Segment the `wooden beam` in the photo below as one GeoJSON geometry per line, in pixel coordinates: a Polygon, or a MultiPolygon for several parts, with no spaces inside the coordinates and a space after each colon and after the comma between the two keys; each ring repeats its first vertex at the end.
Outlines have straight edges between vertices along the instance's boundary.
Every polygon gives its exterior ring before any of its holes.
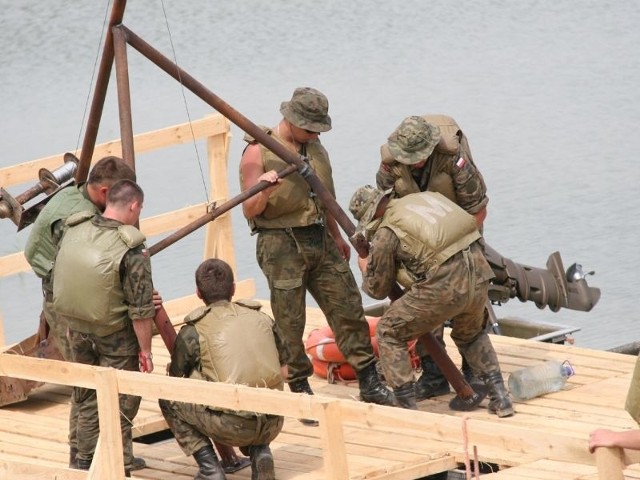
{"type": "Polygon", "coordinates": [[[609,480],[624,480],[625,478],[623,471],[625,467],[623,460],[623,449],[611,447],[613,448],[600,447],[595,450],[595,455],[599,478],[609,480]]]}
{"type": "Polygon", "coordinates": [[[326,480],[349,480],[347,457],[345,447],[340,401],[336,399],[314,402],[317,417],[320,423],[320,434],[322,445],[326,480]]]}
{"type": "MultiPolygon", "coordinates": [[[[174,145],[187,143],[205,137],[225,134],[229,128],[229,121],[220,114],[215,114],[193,122],[180,124],[140,134],[134,136],[134,146],[137,154],[148,152],[174,145]]],[[[52,170],[62,166],[64,153],[55,155],[17,164],[12,166],[0,168],[0,186],[6,188],[11,186],[28,182],[37,183],[38,173],[41,168],[52,170]]],[[[121,140],[117,139],[95,146],[92,163],[105,156],[112,155],[122,156],[121,140]]],[[[69,150],[78,156],[80,151],[69,150]]]]}

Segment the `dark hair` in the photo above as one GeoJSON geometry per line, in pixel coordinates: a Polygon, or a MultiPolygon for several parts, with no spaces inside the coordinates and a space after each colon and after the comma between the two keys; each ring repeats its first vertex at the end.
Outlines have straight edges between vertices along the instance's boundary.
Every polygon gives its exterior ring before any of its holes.
{"type": "Polygon", "coordinates": [[[220,300],[231,300],[233,293],[233,287],[234,281],[233,272],[230,266],[223,260],[213,258],[203,261],[197,269],[195,275],[196,285],[200,293],[205,304],[210,304],[220,300]]]}
{"type": "Polygon", "coordinates": [[[135,182],[136,180],[136,176],[135,172],[125,161],[118,157],[114,156],[107,156],[97,162],[90,171],[87,182],[90,184],[99,185],[110,187],[119,180],[126,179],[135,182]]]}
{"type": "Polygon", "coordinates": [[[130,204],[135,201],[142,203],[144,199],[144,193],[140,186],[131,180],[125,179],[117,181],[111,186],[107,195],[107,204],[123,206],[130,204]]]}

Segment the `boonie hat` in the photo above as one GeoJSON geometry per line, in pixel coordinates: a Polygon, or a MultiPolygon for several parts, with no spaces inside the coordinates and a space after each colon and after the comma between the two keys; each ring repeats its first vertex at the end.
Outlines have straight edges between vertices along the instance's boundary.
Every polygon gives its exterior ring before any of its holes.
{"type": "Polygon", "coordinates": [[[359,223],[358,227],[361,228],[370,223],[373,218],[377,208],[381,200],[392,192],[392,189],[384,190],[380,190],[370,185],[366,185],[357,189],[350,200],[349,209],[353,216],[359,223]]]}
{"type": "Polygon", "coordinates": [[[413,165],[425,160],[429,157],[437,145],[440,139],[440,132],[438,127],[428,122],[423,118],[419,116],[406,117],[402,122],[388,138],[388,147],[395,160],[406,165],[413,165]]]}
{"type": "Polygon", "coordinates": [[[282,102],[280,111],[285,119],[292,123],[296,127],[315,132],[325,132],[331,130],[331,119],[328,113],[328,100],[324,94],[317,90],[309,87],[300,87],[295,89],[290,101],[282,102]]]}

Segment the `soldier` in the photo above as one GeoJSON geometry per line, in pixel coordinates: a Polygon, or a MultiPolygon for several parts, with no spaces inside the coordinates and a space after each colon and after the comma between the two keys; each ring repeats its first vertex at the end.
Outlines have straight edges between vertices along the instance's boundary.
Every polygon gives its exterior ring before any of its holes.
{"type": "Polygon", "coordinates": [[[376,331],[382,368],[387,382],[393,389],[398,402],[403,408],[417,409],[413,373],[407,349],[407,342],[435,329],[448,319],[452,320],[452,338],[472,369],[489,386],[489,410],[501,417],[513,415],[512,404],[505,387],[497,357],[483,323],[489,283],[494,274],[484,256],[483,248],[478,241],[481,237],[474,218],[441,194],[432,192],[410,194],[400,199],[390,199],[388,191],[382,191],[370,186],[357,189],[350,202],[349,209],[359,222],[359,228],[371,242],[370,254],[367,259],[359,258],[359,266],[363,274],[363,290],[373,298],[380,299],[387,297],[398,278],[406,289],[406,293],[392,304],[379,321],[376,331]]]}
{"type": "MultiPolygon", "coordinates": [[[[259,388],[283,389],[288,351],[270,317],[259,311],[260,303],[247,301],[230,302],[236,289],[230,265],[219,259],[207,259],[196,270],[196,293],[206,305],[191,312],[185,319],[186,325],[182,327],[177,337],[169,368],[169,375],[209,381],[241,384],[259,388]]],[[[274,480],[275,476],[273,457],[269,445],[282,430],[284,419],[280,416],[215,408],[204,405],[170,401],[161,399],[159,403],[163,414],[178,443],[186,455],[193,455],[199,467],[199,471],[195,478],[201,480],[222,480],[226,478],[214,451],[210,439],[234,446],[240,446],[240,450],[251,458],[252,480],[274,480]]]]}
{"type": "MultiPolygon", "coordinates": [[[[152,325],[155,310],[150,258],[144,244],[145,237],[133,225],[137,224],[143,202],[143,192],[137,184],[130,180],[120,180],[112,185],[108,193],[104,213],[80,212],[69,217],[66,221],[67,229],[60,243],[53,271],[53,306],[56,313],[67,319],[73,360],[79,363],[112,367],[123,370],[149,372],[153,370],[151,349],[152,325]]],[[[96,390],[76,387],[73,395],[78,405],[77,434],[77,468],[83,470],[90,468],[99,433],[96,390]]],[[[140,397],[120,394],[120,403],[125,475],[129,475],[133,465],[132,438],[131,426],[140,404],[140,397]]]]}
{"type": "MultiPolygon", "coordinates": [[[[86,183],[66,187],[51,198],[41,211],[33,225],[24,250],[25,257],[38,277],[42,279],[43,303],[43,315],[51,331],[51,335],[64,359],[68,361],[72,360],[71,351],[67,334],[68,324],[65,318],[55,314],[52,305],[52,291],[51,274],[57,245],[61,237],[66,218],[75,213],[82,211],[98,213],[105,209],[108,190],[117,180],[126,179],[135,181],[136,177],[135,173],[122,159],[112,156],[101,158],[93,167],[86,183]]],[[[78,410],[72,394],[71,399],[69,435],[70,455],[69,468],[75,468],[77,451],[76,428],[78,410]]],[[[144,459],[135,458],[134,469],[145,468],[144,459]]]]}
{"type": "MultiPolygon", "coordinates": [[[[381,147],[381,163],[376,175],[377,187],[383,191],[392,188],[394,197],[402,197],[411,193],[426,191],[432,191],[440,193],[458,205],[475,218],[478,228],[482,233],[482,226],[487,214],[488,199],[486,186],[482,176],[473,161],[467,138],[453,119],[444,115],[408,116],[388,138],[388,142],[381,147]]],[[[449,386],[447,380],[419,341],[417,347],[421,361],[422,373],[415,386],[418,401],[449,393],[449,386]]],[[[462,369],[468,382],[475,383],[467,363],[463,357],[462,369]]],[[[443,325],[433,332],[444,348],[443,325]]]]}
{"type": "MultiPolygon", "coordinates": [[[[313,374],[312,364],[306,354],[302,338],[305,325],[305,295],[308,290],[319,305],[335,335],[340,350],[357,373],[361,399],[366,402],[394,405],[393,394],[381,384],[376,369],[376,361],[371,344],[359,290],[349,266],[350,246],[342,237],[336,221],[317,198],[301,175],[297,172],[278,181],[277,172],[288,164],[251,138],[245,138],[249,143],[244,152],[240,164],[241,186],[244,191],[264,179],[275,184],[243,202],[243,213],[248,220],[253,234],[257,233],[257,260],[269,283],[271,294],[271,305],[275,320],[292,352],[289,368],[288,383],[291,391],[313,394],[307,378],[313,374]]],[[[329,155],[319,140],[320,133],[331,130],[331,119],[328,114],[328,99],[320,92],[311,88],[296,88],[290,101],[283,102],[280,109],[283,117],[274,129],[265,128],[267,133],[291,150],[303,156],[328,190],[335,196],[329,155]]]]}

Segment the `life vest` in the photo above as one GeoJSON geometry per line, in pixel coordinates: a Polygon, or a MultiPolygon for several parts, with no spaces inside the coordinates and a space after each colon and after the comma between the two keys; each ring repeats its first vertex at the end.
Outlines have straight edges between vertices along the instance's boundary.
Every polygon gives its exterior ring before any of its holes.
{"type": "Polygon", "coordinates": [[[273,331],[273,319],[259,311],[259,303],[246,301],[232,302],[222,301],[193,311],[185,318],[185,322],[195,326],[199,336],[201,360],[199,373],[207,381],[232,383],[256,387],[282,390],[284,385],[278,353],[275,343],[273,331]]]}
{"type": "Polygon", "coordinates": [[[481,237],[473,217],[467,213],[454,203],[440,194],[433,192],[421,192],[397,199],[392,199],[388,205],[379,228],[388,228],[392,230],[401,244],[403,250],[410,255],[410,259],[404,262],[404,267],[415,279],[425,277],[430,270],[440,265],[456,253],[464,249],[481,237]]]}
{"type": "MultiPolygon", "coordinates": [[[[324,207],[300,173],[296,172],[282,179],[279,186],[270,195],[266,207],[262,213],[248,221],[253,232],[259,229],[301,227],[324,222],[325,212],[324,207]]],[[[305,144],[305,153],[310,166],[327,190],[335,197],[335,192],[328,154],[318,139],[305,144]]],[[[287,167],[288,163],[260,144],[261,153],[265,172],[272,170],[279,171],[287,167]]],[[[270,135],[284,145],[288,144],[269,129],[263,129],[270,135]]],[[[256,141],[249,136],[245,136],[245,141],[252,143],[256,141]]]]}
{"type": "Polygon", "coordinates": [[[142,244],[146,238],[139,230],[129,225],[121,225],[117,227],[98,227],[91,222],[94,214],[87,212],[80,212],[69,217],[66,222],[68,229],[61,243],[54,267],[53,300],[54,311],[67,317],[71,329],[103,337],[122,329],[129,320],[128,310],[120,277],[120,265],[124,256],[129,250],[142,244]]]}
{"type": "Polygon", "coordinates": [[[381,148],[381,162],[385,164],[395,180],[393,187],[396,195],[400,197],[413,193],[417,193],[421,191],[431,191],[440,193],[455,203],[457,203],[454,185],[450,171],[460,156],[464,156],[467,161],[473,162],[467,138],[453,118],[445,115],[424,115],[422,118],[439,128],[441,134],[439,143],[429,157],[425,166],[422,170],[423,176],[416,182],[410,166],[396,162],[388,148],[386,142],[381,148]]]}
{"type": "MultiPolygon", "coordinates": [[[[312,363],[315,374],[326,379],[331,383],[344,382],[354,380],[357,378],[356,372],[353,368],[346,360],[344,356],[340,351],[337,345],[334,333],[328,325],[321,328],[312,330],[309,334],[305,343],[305,349],[312,363]]],[[[377,339],[375,333],[380,317],[371,317],[367,316],[366,319],[368,323],[371,342],[375,356],[379,358],[379,352],[377,339]]],[[[416,340],[408,343],[409,351],[413,368],[418,368],[420,361],[415,351],[416,340]]]]}
{"type": "Polygon", "coordinates": [[[56,247],[53,242],[52,233],[52,226],[56,221],[64,220],[71,215],[83,211],[89,211],[93,213],[98,213],[96,206],[85,196],[84,192],[86,187],[73,185],[62,189],[51,198],[39,214],[33,225],[25,246],[24,253],[25,257],[36,274],[41,278],[47,277],[51,272],[56,252],[56,247]]]}

